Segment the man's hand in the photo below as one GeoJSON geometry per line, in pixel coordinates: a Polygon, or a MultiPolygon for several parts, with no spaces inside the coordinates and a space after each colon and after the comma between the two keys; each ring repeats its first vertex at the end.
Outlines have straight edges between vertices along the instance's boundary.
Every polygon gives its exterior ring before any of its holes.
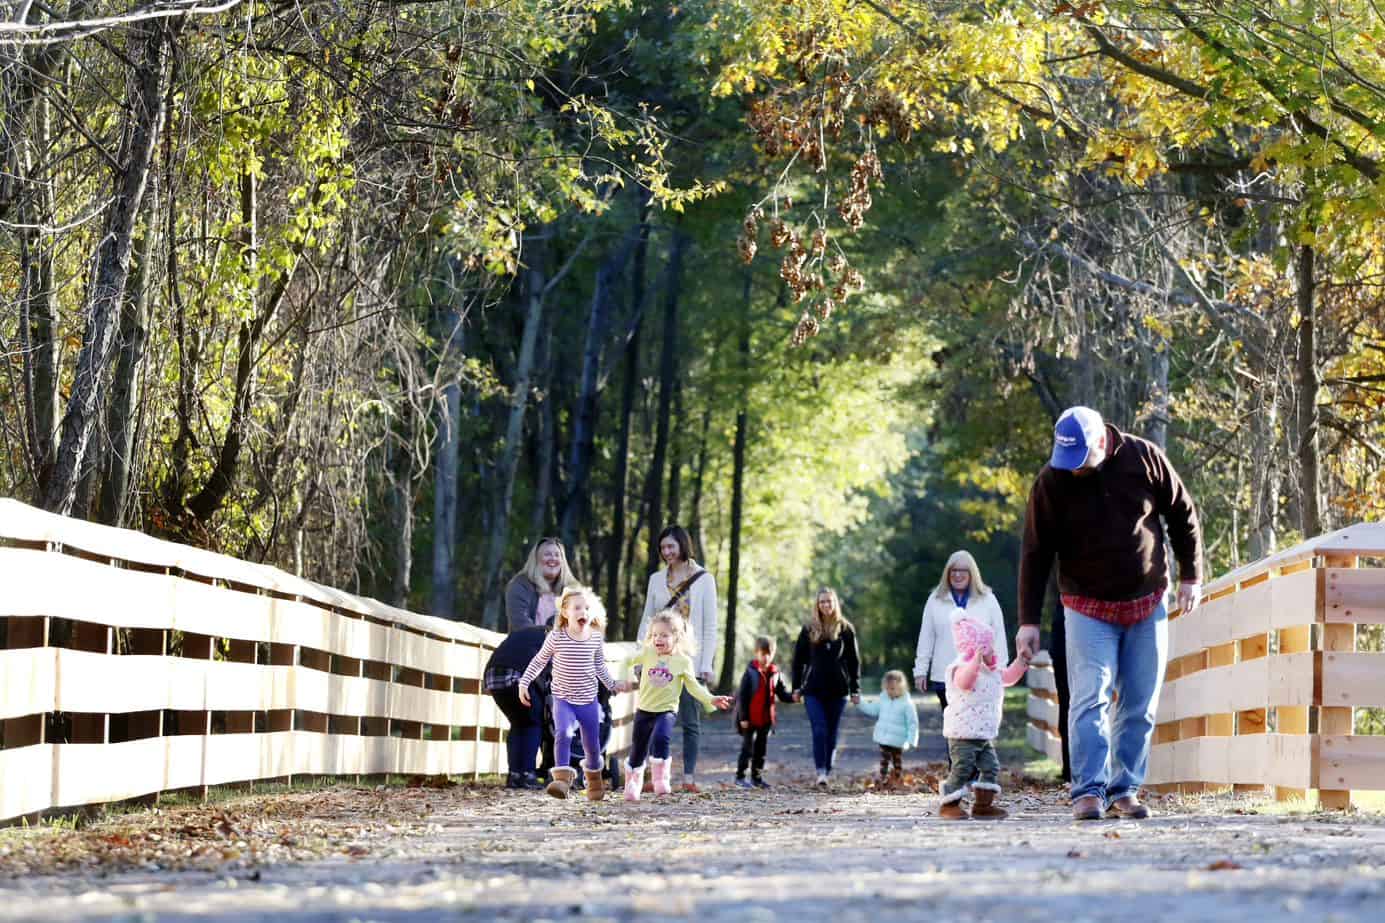
{"type": "Polygon", "coordinates": [[[520,688],[518,694],[519,699],[522,704],[527,707],[530,707],[532,703],[527,688],[520,688]]]}
{"type": "Polygon", "coordinates": [[[724,711],[729,709],[733,703],[732,697],[728,696],[718,696],[714,698],[713,703],[716,708],[724,711]]]}
{"type": "Polygon", "coordinates": [[[851,704],[855,706],[859,706],[862,697],[858,694],[854,694],[850,696],[851,704]]]}
{"type": "Polygon", "coordinates": [[[1193,582],[1180,582],[1177,598],[1177,607],[1182,615],[1187,615],[1196,609],[1200,600],[1201,588],[1199,583],[1193,582]]]}
{"type": "Polygon", "coordinates": [[[915,676],[914,678],[916,689],[921,693],[928,693],[928,678],[925,676],[915,676]]]}
{"type": "Polygon", "coordinates": [[[748,730],[750,726],[749,721],[742,721],[738,723],[742,730],[748,730]]]}
{"type": "Polygon", "coordinates": [[[1021,656],[1033,657],[1040,649],[1040,628],[1036,625],[1024,625],[1019,628],[1015,637],[1016,652],[1021,656]]]}

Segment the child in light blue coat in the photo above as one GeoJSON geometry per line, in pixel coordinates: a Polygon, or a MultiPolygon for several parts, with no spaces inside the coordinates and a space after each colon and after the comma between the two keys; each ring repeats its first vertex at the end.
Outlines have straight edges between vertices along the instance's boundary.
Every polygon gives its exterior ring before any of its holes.
{"type": "Polygon", "coordinates": [[[893,670],[886,673],[882,681],[882,695],[875,701],[864,701],[858,706],[863,713],[877,718],[872,739],[879,745],[881,754],[880,775],[882,783],[897,785],[902,781],[902,758],[904,750],[917,746],[919,733],[918,715],[908,691],[907,679],[902,671],[893,670]]]}

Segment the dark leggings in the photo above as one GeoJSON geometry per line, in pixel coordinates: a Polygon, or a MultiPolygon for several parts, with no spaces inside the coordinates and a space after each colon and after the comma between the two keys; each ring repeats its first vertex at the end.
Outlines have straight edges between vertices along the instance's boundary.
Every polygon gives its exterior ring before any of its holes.
{"type": "Polygon", "coordinates": [[[676,712],[652,712],[637,710],[634,718],[631,749],[628,758],[628,765],[633,769],[640,769],[648,757],[662,760],[669,759],[672,733],[675,723],[676,712]]]}
{"type": "Polygon", "coordinates": [[[517,687],[510,687],[492,692],[497,706],[510,722],[510,729],[506,741],[509,772],[534,773],[540,744],[545,698],[530,687],[531,705],[526,707],[519,699],[517,687]]]}

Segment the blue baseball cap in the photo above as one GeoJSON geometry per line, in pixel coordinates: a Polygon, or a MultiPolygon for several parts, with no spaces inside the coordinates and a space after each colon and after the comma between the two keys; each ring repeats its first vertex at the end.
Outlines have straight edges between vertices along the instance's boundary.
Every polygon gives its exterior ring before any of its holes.
{"type": "Polygon", "coordinates": [[[1085,406],[1075,406],[1063,411],[1054,427],[1054,446],[1050,464],[1053,468],[1063,470],[1077,470],[1084,466],[1093,450],[1097,448],[1105,431],[1104,421],[1099,413],[1085,406]]]}

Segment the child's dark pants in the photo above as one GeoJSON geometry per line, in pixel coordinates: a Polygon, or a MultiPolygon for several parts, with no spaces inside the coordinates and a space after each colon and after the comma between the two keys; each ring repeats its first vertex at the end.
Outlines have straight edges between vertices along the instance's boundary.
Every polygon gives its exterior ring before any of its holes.
{"type": "Polygon", "coordinates": [[[770,727],[752,728],[742,730],[742,745],[738,759],[737,778],[744,779],[747,768],[751,768],[752,778],[759,779],[762,774],[766,760],[767,742],[772,729],[770,727]]]}

